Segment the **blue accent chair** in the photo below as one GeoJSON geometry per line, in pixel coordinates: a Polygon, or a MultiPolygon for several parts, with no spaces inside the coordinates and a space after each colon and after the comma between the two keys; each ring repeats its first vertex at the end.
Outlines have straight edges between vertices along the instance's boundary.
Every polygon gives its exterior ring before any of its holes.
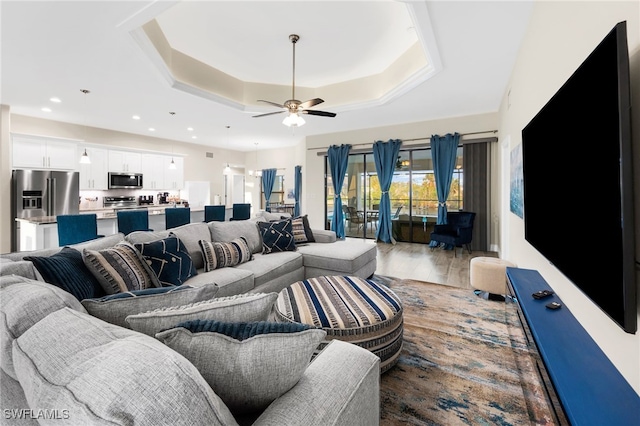
{"type": "Polygon", "coordinates": [[[231,220],[245,220],[250,219],[251,209],[251,204],[247,203],[235,203],[232,207],[232,215],[231,220]]]}
{"type": "Polygon", "coordinates": [[[173,228],[184,225],[190,223],[190,208],[187,207],[183,208],[165,208],[165,224],[167,230],[173,228]]]}
{"type": "Polygon", "coordinates": [[[205,222],[218,221],[225,221],[226,211],[226,206],[222,205],[206,205],[204,212],[205,222]]]}
{"type": "Polygon", "coordinates": [[[148,210],[144,209],[139,210],[121,210],[117,211],[117,219],[118,231],[126,235],[134,231],[153,231],[149,227],[149,223],[148,210]]]}
{"type": "Polygon", "coordinates": [[[470,254],[471,252],[470,244],[472,240],[473,227],[476,214],[475,212],[469,212],[460,211],[456,212],[447,212],[447,224],[434,225],[434,229],[430,236],[431,241],[436,241],[448,249],[453,248],[455,257],[455,248],[459,246],[465,246],[470,254]]]}
{"type": "Polygon", "coordinates": [[[58,236],[59,246],[61,247],[79,243],[103,237],[105,235],[98,235],[97,230],[97,214],[74,214],[72,215],[60,215],[56,216],[58,236]]]}

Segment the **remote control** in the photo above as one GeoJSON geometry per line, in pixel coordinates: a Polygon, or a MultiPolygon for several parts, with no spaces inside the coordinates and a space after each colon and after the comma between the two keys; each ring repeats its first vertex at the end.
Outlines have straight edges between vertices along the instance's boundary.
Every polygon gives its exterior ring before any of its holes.
{"type": "Polygon", "coordinates": [[[547,308],[550,309],[554,310],[560,308],[562,305],[560,303],[556,302],[551,302],[546,305],[547,308]]]}
{"type": "Polygon", "coordinates": [[[550,296],[554,294],[554,292],[550,290],[541,290],[532,294],[532,296],[536,299],[542,299],[550,296]]]}

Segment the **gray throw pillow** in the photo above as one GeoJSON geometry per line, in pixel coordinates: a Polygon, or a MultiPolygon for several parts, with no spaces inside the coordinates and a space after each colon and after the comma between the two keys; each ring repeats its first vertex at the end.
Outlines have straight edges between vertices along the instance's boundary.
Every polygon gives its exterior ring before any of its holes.
{"type": "Polygon", "coordinates": [[[83,249],[83,260],[86,266],[97,279],[107,294],[112,294],[134,290],[140,290],[155,287],[162,287],[157,277],[140,253],[131,243],[122,242],[112,247],[100,250],[83,249]]]}
{"type": "Polygon", "coordinates": [[[87,425],[122,425],[126,424],[146,426],[165,425],[238,425],[222,401],[212,390],[195,367],[182,356],[153,338],[107,323],[91,316],[65,308],[51,314],[39,322],[17,339],[13,347],[16,374],[29,405],[40,410],[66,410],[69,419],[60,424],[87,425]]]}
{"type": "Polygon", "coordinates": [[[202,253],[199,244],[199,240],[203,239],[210,240],[210,230],[206,223],[196,223],[191,223],[171,229],[170,234],[176,235],[184,243],[192,258],[196,269],[199,269],[203,267],[203,262],[202,253]]]}
{"type": "Polygon", "coordinates": [[[188,359],[199,371],[212,388],[234,414],[263,411],[273,401],[296,385],[307,367],[316,348],[326,336],[326,331],[319,329],[309,329],[301,324],[255,323],[232,324],[226,323],[220,324],[215,321],[194,321],[157,334],[156,338],[188,359]],[[244,335],[251,336],[243,340],[233,338],[244,335]],[[260,333],[253,332],[258,328],[263,329],[260,333]]]}
{"type": "Polygon", "coordinates": [[[131,329],[141,332],[150,336],[154,336],[161,331],[175,327],[179,323],[192,320],[212,320],[232,322],[247,322],[264,321],[269,318],[278,295],[278,293],[247,293],[233,296],[217,298],[201,302],[180,306],[158,309],[129,316],[125,319],[131,329]]]}
{"type": "Polygon", "coordinates": [[[86,312],[80,302],[71,294],[51,284],[24,278],[19,282],[14,282],[19,277],[3,276],[0,280],[3,284],[0,299],[0,342],[1,346],[0,357],[0,367],[12,378],[16,379],[13,363],[12,352],[13,341],[19,337],[31,327],[51,313],[63,308],[68,307],[82,312],[86,312]],[[4,286],[5,282],[11,285],[4,286]]]}
{"type": "Polygon", "coordinates": [[[211,241],[226,242],[231,241],[241,236],[245,237],[252,253],[262,253],[262,243],[259,231],[256,222],[252,220],[240,220],[238,221],[230,221],[220,222],[214,221],[207,223],[211,236],[211,241]]]}
{"type": "Polygon", "coordinates": [[[188,285],[147,289],[138,291],[118,293],[113,295],[97,299],[86,299],[81,302],[89,314],[108,322],[122,327],[129,328],[128,323],[124,320],[127,316],[167,307],[184,305],[213,299],[220,288],[215,284],[207,284],[200,287],[192,287],[188,285]]]}

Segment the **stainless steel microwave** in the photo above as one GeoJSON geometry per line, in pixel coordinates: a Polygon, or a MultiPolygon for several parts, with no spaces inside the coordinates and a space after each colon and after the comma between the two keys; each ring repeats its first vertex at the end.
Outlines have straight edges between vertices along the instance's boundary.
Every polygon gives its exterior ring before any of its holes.
{"type": "Polygon", "coordinates": [[[108,172],[108,189],[143,189],[143,175],[139,173],[122,173],[108,172]]]}

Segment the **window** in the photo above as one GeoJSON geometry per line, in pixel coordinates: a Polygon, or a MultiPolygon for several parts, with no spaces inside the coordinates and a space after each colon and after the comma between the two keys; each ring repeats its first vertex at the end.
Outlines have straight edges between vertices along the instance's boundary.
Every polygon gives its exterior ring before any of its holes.
{"type": "MultiPolygon", "coordinates": [[[[284,186],[284,176],[277,175],[275,179],[270,199],[270,205],[279,205],[284,204],[285,195],[284,186]]],[[[266,201],[262,183],[262,179],[260,180],[261,200],[261,209],[265,209],[266,205],[266,201]]]]}

